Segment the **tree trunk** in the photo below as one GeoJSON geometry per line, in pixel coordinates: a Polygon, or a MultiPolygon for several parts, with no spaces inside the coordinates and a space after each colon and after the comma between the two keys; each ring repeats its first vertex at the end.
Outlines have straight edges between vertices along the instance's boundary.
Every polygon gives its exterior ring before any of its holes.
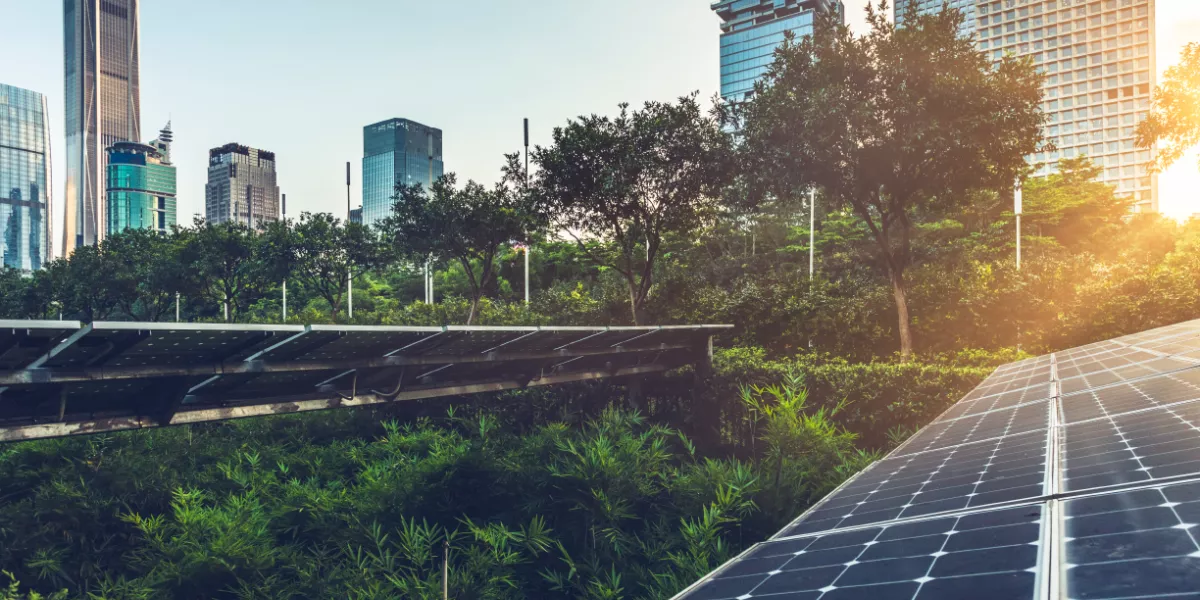
{"type": "Polygon", "coordinates": [[[902,358],[906,360],[911,357],[913,350],[913,344],[911,328],[911,320],[907,302],[907,291],[902,271],[892,267],[889,271],[898,317],[899,333],[902,358]]]}
{"type": "Polygon", "coordinates": [[[630,295],[631,310],[633,325],[637,326],[641,325],[641,317],[640,313],[641,309],[641,305],[638,299],[637,285],[630,279],[627,281],[630,295]]]}
{"type": "Polygon", "coordinates": [[[482,294],[474,294],[471,302],[468,317],[465,325],[472,325],[475,318],[480,300],[482,294]]]}

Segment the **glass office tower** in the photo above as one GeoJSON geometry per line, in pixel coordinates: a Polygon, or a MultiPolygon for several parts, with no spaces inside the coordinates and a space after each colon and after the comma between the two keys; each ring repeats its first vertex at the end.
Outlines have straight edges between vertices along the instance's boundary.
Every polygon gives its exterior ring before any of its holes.
{"type": "Polygon", "coordinates": [[[112,234],[133,228],[153,230],[162,233],[170,233],[176,222],[176,170],[169,160],[169,154],[152,144],[141,144],[133,142],[118,142],[108,149],[107,180],[107,233],[112,234]]]}
{"type": "Polygon", "coordinates": [[[947,7],[960,10],[963,14],[964,20],[959,30],[961,35],[973,38],[977,21],[976,20],[977,0],[896,0],[894,5],[895,19],[898,26],[904,26],[904,16],[909,9],[910,5],[916,5],[918,12],[922,14],[929,14],[937,12],[947,7]]]}
{"type": "Polygon", "coordinates": [[[66,172],[64,237],[63,252],[68,256],[77,246],[93,244],[103,238],[106,221],[104,196],[106,149],[116,142],[140,140],[139,0],[63,0],[64,34],[66,129],[66,172]]]}
{"type": "Polygon", "coordinates": [[[364,127],[363,191],[362,222],[367,226],[373,225],[390,215],[397,185],[401,183],[408,185],[421,184],[427,191],[443,174],[442,131],[405,119],[396,118],[364,127]]]}
{"type": "Polygon", "coordinates": [[[1043,110],[1049,117],[1043,135],[1058,148],[1052,152],[1042,152],[1030,157],[1040,176],[1055,173],[1059,159],[1086,156],[1103,169],[1103,181],[1117,188],[1118,193],[1134,198],[1138,212],[1158,212],[1158,176],[1149,173],[1146,166],[1153,157],[1153,150],[1136,147],[1136,125],[1146,118],[1156,83],[1154,0],[978,0],[977,46],[995,61],[1007,54],[1031,58],[1046,78],[1042,87],[1045,93],[1043,110]]]}
{"type": "Polygon", "coordinates": [[[840,0],[721,0],[710,5],[723,22],[721,26],[720,51],[721,96],[728,101],[742,101],[752,93],[754,85],[763,76],[774,61],[774,51],[784,40],[785,32],[791,32],[798,38],[811,34],[821,15],[830,15],[836,23],[844,23],[844,6],[840,0]]]}
{"type": "Polygon", "coordinates": [[[32,91],[0,84],[0,266],[29,271],[40,269],[51,258],[50,237],[51,214],[50,175],[50,147],[47,104],[44,95],[32,91]]]}
{"type": "Polygon", "coordinates": [[[275,153],[232,143],[211,150],[208,171],[208,181],[205,188],[206,221],[213,223],[221,223],[231,221],[242,223],[257,229],[262,229],[266,223],[279,220],[281,212],[279,188],[277,182],[275,153]]]}

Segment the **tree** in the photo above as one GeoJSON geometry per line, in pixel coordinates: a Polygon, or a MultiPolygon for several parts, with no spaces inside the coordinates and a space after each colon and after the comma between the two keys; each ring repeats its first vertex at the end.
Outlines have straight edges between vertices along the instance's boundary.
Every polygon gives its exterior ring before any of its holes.
{"type": "Polygon", "coordinates": [[[571,236],[592,262],[618,271],[627,284],[633,323],[644,321],[643,308],[653,288],[655,266],[663,250],[663,237],[671,232],[684,235],[696,230],[718,211],[720,189],[727,183],[731,159],[729,135],[722,131],[716,119],[704,115],[694,94],[672,103],[647,102],[641,110],[631,111],[622,103],[618,117],[584,116],[555,129],[551,147],[538,147],[532,156],[539,167],[536,194],[557,229],[571,236]]]}
{"type": "Polygon", "coordinates": [[[501,181],[491,189],[470,180],[460,190],[454,173],[439,178],[427,192],[422,186],[398,186],[392,215],[381,224],[385,234],[399,253],[417,262],[423,262],[428,259],[456,261],[462,266],[470,289],[470,310],[466,324],[471,324],[476,317],[480,300],[495,278],[497,270],[496,259],[505,244],[516,241],[526,241],[543,227],[524,188],[524,171],[514,154],[506,156],[507,161],[501,181]]]}
{"type": "Polygon", "coordinates": [[[1096,250],[1108,244],[1115,231],[1121,228],[1124,219],[1128,216],[1132,202],[1130,198],[1117,195],[1113,187],[1098,181],[1103,169],[1093,164],[1085,157],[1060,160],[1057,173],[1045,178],[1035,178],[1026,183],[1023,215],[1032,232],[1053,237],[1060,243],[1069,247],[1096,250]]]}
{"type": "Polygon", "coordinates": [[[109,236],[102,243],[104,250],[115,262],[113,286],[116,292],[115,300],[123,313],[138,320],[157,321],[173,310],[177,292],[183,291],[186,275],[179,261],[181,249],[176,238],[145,229],[130,229],[123,232],[109,236]]]}
{"type": "MultiPolygon", "coordinates": [[[[329,303],[332,317],[336,319],[347,293],[348,282],[369,271],[382,269],[386,262],[384,250],[375,231],[359,223],[343,223],[328,213],[303,213],[299,222],[291,230],[291,237],[272,237],[271,239],[290,239],[293,246],[293,273],[304,285],[329,303]]],[[[278,246],[270,253],[276,256],[290,254],[286,250],[280,254],[278,246]]],[[[271,260],[278,270],[279,260],[271,260]]]]}
{"type": "Polygon", "coordinates": [[[259,254],[259,236],[244,224],[227,222],[219,224],[202,223],[191,229],[182,229],[177,233],[181,247],[180,256],[189,278],[188,284],[190,293],[196,294],[221,307],[225,320],[237,321],[262,294],[268,283],[263,263],[259,254]]]}
{"type": "Polygon", "coordinates": [[[871,32],[858,38],[845,27],[827,24],[800,42],[789,41],[776,53],[776,60],[748,103],[733,112],[743,124],[745,172],[758,176],[762,190],[784,197],[816,185],[836,206],[849,208],[867,225],[892,288],[898,318],[901,354],[910,356],[913,348],[905,269],[910,265],[910,240],[917,222],[937,220],[961,204],[972,189],[1010,187],[1015,177],[1026,168],[1024,157],[1038,149],[1041,122],[1041,78],[1029,61],[1008,57],[992,65],[970,40],[956,34],[962,15],[952,10],[933,15],[918,15],[914,6],[904,20],[906,27],[895,28],[886,17],[886,2],[866,8],[871,32]]]}
{"type": "Polygon", "coordinates": [[[1191,148],[1200,144],[1200,43],[1191,43],[1185,47],[1179,64],[1168,69],[1155,93],[1153,107],[1146,120],[1139,124],[1137,131],[1137,144],[1142,147],[1160,146],[1153,167],[1160,171],[1179,160],[1191,148]]]}

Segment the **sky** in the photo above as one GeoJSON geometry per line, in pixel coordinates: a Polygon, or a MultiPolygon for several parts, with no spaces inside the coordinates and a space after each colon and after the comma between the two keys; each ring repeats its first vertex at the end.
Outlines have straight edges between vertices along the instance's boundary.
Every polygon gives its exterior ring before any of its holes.
{"type": "MultiPolygon", "coordinates": [[[[412,0],[343,0],[335,8],[326,0],[144,0],[141,9],[142,137],[149,141],[169,119],[176,135],[171,157],[178,168],[178,220],[185,223],[202,211],[208,150],[232,141],[276,152],[280,190],[288,196],[288,215],[319,211],[346,214],[345,162],[352,162],[352,205],[361,204],[362,126],[389,118],[402,117],[443,129],[446,171],[488,183],[498,178],[503,154],[522,148],[522,118],[530,117],[532,143],[547,144],[553,128],[578,115],[615,113],[618,104],[670,99],[697,91],[706,100],[718,92],[718,19],[707,0],[459,0],[453,3],[412,0]]],[[[55,242],[61,240],[64,138],[61,1],[5,2],[6,32],[6,49],[21,49],[0,62],[0,82],[46,93],[51,111],[55,242]]],[[[1186,41],[1200,41],[1200,0],[1157,0],[1159,71],[1176,62],[1186,41]]],[[[1194,153],[1161,178],[1161,209],[1178,217],[1200,212],[1200,173],[1194,153]]],[[[864,0],[847,0],[847,18],[852,28],[862,31],[864,0]]]]}

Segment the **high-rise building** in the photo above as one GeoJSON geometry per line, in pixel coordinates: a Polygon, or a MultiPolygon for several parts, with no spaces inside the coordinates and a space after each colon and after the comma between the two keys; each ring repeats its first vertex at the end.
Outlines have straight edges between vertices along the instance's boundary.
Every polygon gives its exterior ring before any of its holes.
{"type": "Polygon", "coordinates": [[[811,34],[822,16],[830,16],[836,24],[844,24],[844,6],[841,0],[719,0],[710,6],[721,19],[720,56],[721,96],[728,101],[742,101],[752,94],[755,83],[763,77],[774,60],[774,52],[785,38],[785,32],[791,32],[797,39],[811,34]]]}
{"type": "Polygon", "coordinates": [[[277,183],[275,153],[232,143],[210,150],[208,181],[205,188],[206,221],[214,224],[233,221],[261,229],[269,222],[278,221],[280,217],[280,192],[277,183]]]}
{"type": "Polygon", "coordinates": [[[974,37],[976,22],[977,0],[896,0],[894,4],[895,20],[898,26],[904,26],[904,17],[907,13],[911,5],[915,5],[919,14],[928,14],[940,11],[946,8],[957,9],[963,14],[964,20],[959,29],[961,35],[965,37],[974,37]]]}
{"type": "Polygon", "coordinates": [[[41,94],[23,89],[0,84],[0,266],[29,271],[40,269],[51,257],[50,233],[51,229],[50,158],[50,145],[46,97],[41,94]]]}
{"type": "Polygon", "coordinates": [[[443,175],[442,131],[405,119],[395,118],[364,127],[363,191],[362,222],[367,226],[373,225],[391,214],[397,184],[413,185],[420,184],[427,190],[443,175]]]}
{"type": "MultiPolygon", "coordinates": [[[[1056,149],[1028,157],[1040,176],[1056,173],[1059,159],[1085,156],[1103,169],[1102,181],[1115,187],[1120,194],[1133,198],[1137,212],[1158,212],[1158,176],[1148,172],[1146,165],[1153,159],[1153,150],[1136,147],[1136,125],[1147,117],[1156,83],[1154,0],[975,0],[976,22],[974,27],[976,46],[995,62],[1008,54],[1030,58],[1045,77],[1043,110],[1048,119],[1043,135],[1056,149]]],[[[921,0],[923,10],[939,10],[935,1],[928,6],[921,0]]]]}
{"type": "Polygon", "coordinates": [[[107,204],[107,234],[113,234],[132,228],[153,230],[163,233],[169,233],[176,223],[176,170],[170,161],[170,143],[173,138],[169,124],[161,132],[159,138],[147,144],[131,142],[117,142],[108,149],[106,188],[107,204]]]}
{"type": "Polygon", "coordinates": [[[64,41],[66,105],[66,173],[64,234],[63,253],[70,254],[77,246],[93,244],[103,238],[106,223],[104,198],[106,149],[117,141],[140,141],[139,0],[64,0],[64,41]]]}

